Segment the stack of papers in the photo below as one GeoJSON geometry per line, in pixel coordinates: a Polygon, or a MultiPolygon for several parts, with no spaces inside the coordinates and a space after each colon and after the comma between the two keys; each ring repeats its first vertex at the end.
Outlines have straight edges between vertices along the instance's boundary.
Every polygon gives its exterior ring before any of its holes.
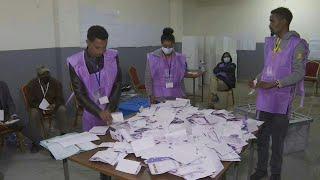
{"type": "Polygon", "coordinates": [[[112,118],[112,122],[115,123],[119,123],[124,122],[124,120],[123,113],[121,112],[114,112],[116,113],[111,113],[112,118]]]}
{"type": "Polygon", "coordinates": [[[109,148],[113,148],[115,143],[113,142],[104,142],[99,145],[97,146],[100,147],[109,148]]]}
{"type": "Polygon", "coordinates": [[[248,131],[252,133],[253,132],[257,131],[259,126],[260,126],[265,122],[261,121],[260,121],[249,118],[249,119],[246,120],[248,131]]]}
{"type": "Polygon", "coordinates": [[[81,151],[88,151],[94,149],[98,147],[97,145],[91,142],[84,142],[86,143],[82,143],[75,145],[79,148],[80,148],[81,151]]]}
{"type": "Polygon", "coordinates": [[[110,148],[104,151],[99,151],[92,156],[89,160],[92,161],[97,161],[109,164],[113,166],[121,159],[122,159],[128,154],[124,153],[116,152],[112,149],[110,148]]]}
{"type": "Polygon", "coordinates": [[[66,147],[64,147],[57,143],[50,143],[47,148],[49,150],[56,160],[61,160],[67,158],[80,152],[80,148],[74,145],[66,147]]]}
{"type": "Polygon", "coordinates": [[[99,139],[99,137],[88,132],[83,132],[85,133],[71,133],[60,136],[55,137],[50,139],[44,140],[40,142],[40,145],[49,150],[55,158],[56,160],[60,160],[64,159],[81,152],[86,151],[88,151],[97,148],[98,146],[91,142],[99,139]]]}
{"type": "Polygon", "coordinates": [[[98,135],[105,135],[109,127],[107,126],[94,126],[93,128],[89,130],[90,133],[98,135]]]}
{"type": "Polygon", "coordinates": [[[150,171],[152,175],[162,174],[177,169],[177,163],[173,160],[167,157],[159,157],[155,158],[151,158],[146,161],[146,162],[148,165],[150,171]]]}
{"type": "Polygon", "coordinates": [[[225,110],[218,110],[204,109],[200,110],[190,105],[190,101],[183,99],[176,99],[178,100],[156,104],[144,109],[128,120],[112,125],[115,130],[109,131],[113,139],[118,142],[112,143],[102,143],[98,147],[107,147],[108,150],[99,152],[90,158],[93,161],[101,161],[116,166],[116,170],[132,174],[137,174],[141,167],[139,162],[131,161],[123,158],[126,155],[132,153],[137,157],[144,159],[149,168],[151,174],[158,174],[169,173],[187,179],[196,179],[217,176],[224,168],[221,161],[241,161],[239,154],[250,139],[255,138],[251,132],[258,127],[262,123],[250,120],[246,121],[236,118],[232,113],[225,110]]]}
{"type": "Polygon", "coordinates": [[[141,168],[140,162],[124,159],[120,159],[116,167],[116,170],[131,174],[137,175],[139,172],[141,168]]]}
{"type": "Polygon", "coordinates": [[[144,150],[151,148],[155,146],[155,142],[153,138],[154,137],[150,137],[146,138],[142,138],[138,140],[136,140],[131,143],[133,151],[137,157],[140,157],[141,155],[140,153],[144,150]]]}
{"type": "Polygon", "coordinates": [[[88,132],[84,132],[82,133],[76,134],[63,137],[57,138],[52,140],[52,142],[54,142],[58,143],[64,147],[67,147],[71,145],[79,144],[88,142],[97,140],[101,139],[96,135],[92,134],[88,132]]]}

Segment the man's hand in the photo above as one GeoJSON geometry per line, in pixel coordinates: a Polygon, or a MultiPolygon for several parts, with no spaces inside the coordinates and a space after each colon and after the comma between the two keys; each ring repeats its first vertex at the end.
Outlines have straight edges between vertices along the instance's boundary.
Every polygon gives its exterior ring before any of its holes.
{"type": "Polygon", "coordinates": [[[110,125],[112,122],[112,118],[111,113],[107,110],[103,110],[105,111],[101,111],[99,114],[99,115],[102,120],[103,121],[107,123],[107,125],[110,125]]]}
{"type": "Polygon", "coordinates": [[[248,85],[250,89],[256,89],[258,80],[256,79],[253,80],[248,82],[248,85]]]}
{"type": "Polygon", "coordinates": [[[55,104],[50,104],[47,109],[49,110],[47,111],[53,111],[55,108],[55,104]]]}
{"type": "Polygon", "coordinates": [[[257,87],[255,86],[253,81],[255,80],[252,80],[248,82],[248,84],[249,88],[254,89],[257,87]]]}
{"type": "Polygon", "coordinates": [[[266,89],[270,89],[276,87],[276,83],[274,82],[268,82],[260,81],[258,82],[256,87],[259,88],[266,89]]]}
{"type": "Polygon", "coordinates": [[[10,120],[19,119],[18,115],[16,114],[14,114],[10,116],[10,120]]]}

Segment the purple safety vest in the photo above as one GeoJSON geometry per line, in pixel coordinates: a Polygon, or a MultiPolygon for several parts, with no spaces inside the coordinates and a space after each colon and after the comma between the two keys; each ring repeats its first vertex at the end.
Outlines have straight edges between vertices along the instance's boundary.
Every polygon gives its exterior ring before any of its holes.
{"type": "MultiPolygon", "coordinates": [[[[106,96],[110,97],[111,91],[117,75],[117,63],[116,58],[118,54],[117,50],[108,49],[104,54],[104,64],[103,69],[100,70],[100,75],[99,72],[90,74],[86,65],[84,55],[84,50],[71,56],[67,59],[68,65],[70,64],[74,69],[79,78],[81,79],[85,86],[89,97],[98,106],[103,110],[105,109],[106,105],[102,105],[94,98],[94,94],[99,88],[99,84],[98,82],[100,78],[100,87],[106,96]],[[98,80],[98,76],[100,76],[98,80]]],[[[95,116],[89,112],[85,108],[84,110],[82,119],[83,131],[89,131],[92,127],[106,125],[100,118],[95,116]]]]}
{"type": "Polygon", "coordinates": [[[181,83],[184,77],[186,70],[186,57],[183,55],[179,53],[175,52],[176,53],[172,56],[171,60],[166,60],[164,56],[159,56],[152,53],[148,53],[147,57],[150,68],[152,80],[152,87],[153,95],[157,98],[163,98],[167,99],[176,98],[180,98],[185,96],[185,93],[182,88],[182,83],[181,83]],[[166,72],[170,72],[170,79],[173,83],[173,88],[166,88],[167,77],[166,76],[166,72]]]}
{"type": "MultiPolygon", "coordinates": [[[[305,65],[308,54],[308,45],[305,40],[297,37],[291,37],[287,47],[280,52],[276,53],[273,50],[276,39],[275,37],[266,37],[265,42],[264,59],[265,59],[263,71],[262,72],[261,81],[269,82],[273,82],[277,80],[280,80],[288,76],[292,73],[292,66],[294,58],[295,53],[295,49],[301,41],[307,50],[303,60],[305,65]]],[[[304,83],[303,79],[294,85],[281,88],[263,89],[258,89],[258,93],[256,105],[257,105],[257,110],[271,113],[286,114],[290,113],[292,102],[296,93],[302,97],[301,105],[303,104],[304,90],[304,83]]]]}

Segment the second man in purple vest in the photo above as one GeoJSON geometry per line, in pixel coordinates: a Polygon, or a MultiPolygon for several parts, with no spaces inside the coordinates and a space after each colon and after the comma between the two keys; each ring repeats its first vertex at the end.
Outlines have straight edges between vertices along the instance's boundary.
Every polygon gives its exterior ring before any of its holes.
{"type": "Polygon", "coordinates": [[[257,76],[257,82],[256,87],[251,81],[249,85],[252,88],[258,88],[257,102],[256,103],[258,116],[259,120],[264,121],[264,123],[259,131],[257,135],[258,155],[258,160],[256,172],[249,178],[252,180],[260,180],[267,176],[269,157],[269,146],[270,136],[272,139],[272,153],[270,161],[270,167],[271,175],[270,180],[281,180],[282,156],[285,138],[289,125],[290,112],[292,107],[292,103],[296,93],[297,93],[303,96],[304,92],[303,79],[305,72],[305,63],[308,56],[308,45],[304,39],[300,38],[299,34],[294,31],[289,31],[289,26],[293,16],[289,9],[281,7],[271,11],[270,20],[270,30],[275,36],[265,38],[264,61],[264,67],[261,74],[257,76]]]}
{"type": "Polygon", "coordinates": [[[172,99],[185,97],[184,78],[186,71],[186,57],[183,55],[174,51],[175,38],[173,34],[173,28],[165,28],[161,37],[162,48],[156,50],[150,53],[148,53],[145,74],[145,83],[147,92],[150,98],[152,103],[160,102],[168,99],[172,99]]]}
{"type": "Polygon", "coordinates": [[[81,106],[84,107],[83,120],[83,130],[88,131],[93,127],[110,124],[112,120],[111,112],[116,110],[120,98],[121,90],[121,71],[119,65],[118,52],[115,50],[107,49],[108,37],[108,32],[102,27],[97,25],[89,28],[87,35],[87,47],[86,49],[71,56],[67,60],[72,84],[75,95],[81,106]]]}

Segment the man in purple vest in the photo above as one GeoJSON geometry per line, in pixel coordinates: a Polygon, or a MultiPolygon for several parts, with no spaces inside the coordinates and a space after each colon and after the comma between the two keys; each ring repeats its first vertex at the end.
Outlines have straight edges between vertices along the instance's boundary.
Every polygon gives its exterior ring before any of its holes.
{"type": "Polygon", "coordinates": [[[168,99],[172,99],[185,97],[184,82],[184,77],[186,70],[186,57],[179,53],[175,52],[173,47],[175,42],[174,32],[172,28],[165,28],[161,37],[162,48],[156,50],[150,53],[148,53],[145,74],[145,83],[147,92],[151,100],[151,103],[160,102],[168,99]]]}
{"type": "Polygon", "coordinates": [[[275,36],[265,38],[264,63],[264,67],[262,73],[257,76],[258,83],[255,86],[253,82],[248,83],[250,87],[259,89],[256,103],[258,119],[265,122],[258,133],[258,160],[256,172],[252,174],[250,179],[254,180],[258,180],[267,176],[267,172],[269,156],[269,147],[270,135],[272,138],[272,153],[270,162],[271,170],[270,180],[276,180],[281,179],[281,173],[283,146],[289,123],[289,116],[293,99],[296,93],[298,93],[303,96],[304,94],[303,78],[305,73],[305,64],[308,54],[308,45],[305,40],[301,39],[298,33],[294,31],[289,31],[289,26],[293,16],[289,9],[281,7],[271,11],[270,22],[269,26],[271,31],[275,36]]]}
{"type": "Polygon", "coordinates": [[[116,110],[119,100],[121,92],[121,71],[119,65],[118,52],[115,50],[107,49],[108,35],[107,31],[101,26],[96,25],[88,28],[87,39],[87,47],[86,49],[71,56],[67,60],[72,84],[75,95],[80,104],[84,108],[83,119],[83,131],[89,131],[92,127],[110,124],[112,120],[111,112],[116,110]]]}

